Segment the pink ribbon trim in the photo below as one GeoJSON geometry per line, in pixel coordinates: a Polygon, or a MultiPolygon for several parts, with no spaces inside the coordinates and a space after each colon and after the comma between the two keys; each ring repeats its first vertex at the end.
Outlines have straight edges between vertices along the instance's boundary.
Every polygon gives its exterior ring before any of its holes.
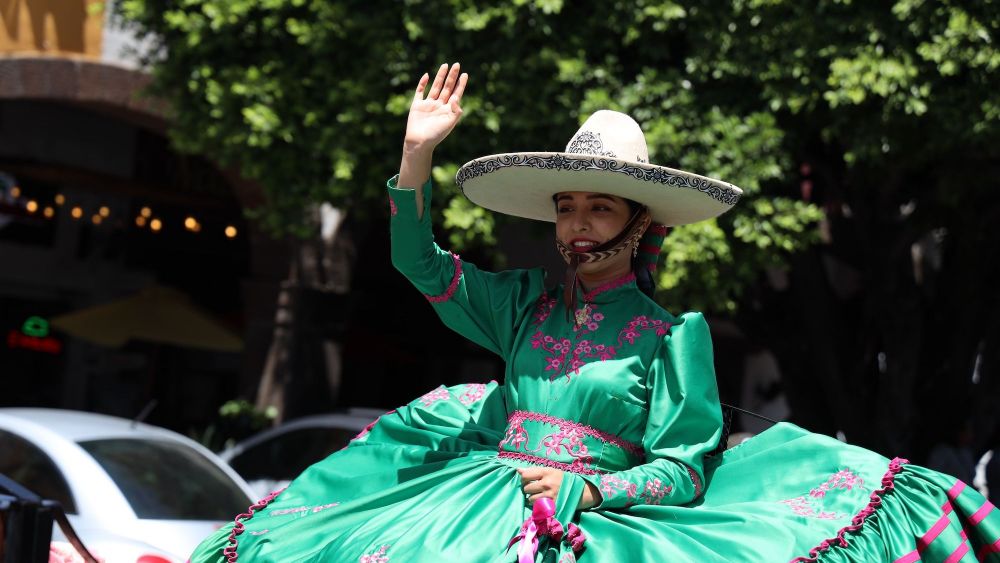
{"type": "Polygon", "coordinates": [[[700,497],[703,488],[699,477],[696,471],[691,467],[681,461],[681,465],[684,466],[695,489],[695,498],[700,497]]]}
{"type": "Polygon", "coordinates": [[[635,281],[635,275],[633,271],[616,279],[606,283],[584,294],[584,301],[590,302],[600,294],[622,286],[635,281]]]}
{"type": "Polygon", "coordinates": [[[894,478],[902,469],[903,465],[910,462],[905,459],[896,457],[890,462],[888,468],[881,481],[882,488],[871,492],[870,501],[866,507],[861,510],[853,517],[851,525],[844,527],[837,533],[836,537],[824,540],[816,547],[810,550],[808,557],[802,556],[793,559],[790,563],[815,563],[822,551],[826,551],[835,546],[848,547],[848,542],[844,535],[860,530],[866,518],[874,513],[882,503],[882,497],[894,488],[894,478]]]}
{"type": "MultiPolygon", "coordinates": [[[[957,480],[947,494],[949,500],[941,507],[942,515],[924,535],[917,539],[917,549],[916,549],[897,559],[894,563],[912,563],[921,560],[923,554],[929,547],[951,523],[949,515],[954,511],[953,501],[957,500],[967,486],[963,481],[957,480]]],[[[964,524],[960,536],[962,542],[949,557],[945,559],[945,563],[956,562],[966,555],[971,547],[965,542],[968,538],[964,524]]],[[[994,507],[988,500],[967,520],[974,526],[978,525],[989,513],[994,507]]],[[[979,561],[983,560],[991,545],[985,545],[976,556],[979,561]]],[[[995,547],[1000,544],[1000,539],[992,545],[995,547]]]]}
{"type": "Polygon", "coordinates": [[[264,508],[274,500],[279,494],[286,489],[282,488],[269,494],[263,499],[253,504],[248,508],[247,512],[237,515],[234,520],[234,525],[229,535],[228,542],[230,545],[223,549],[223,555],[228,563],[235,563],[238,558],[237,547],[238,549],[238,541],[237,536],[241,534],[245,531],[245,526],[242,522],[252,518],[256,513],[264,508]]]}
{"type": "Polygon", "coordinates": [[[520,542],[517,549],[518,563],[534,563],[538,548],[539,536],[547,536],[557,542],[561,540],[564,532],[561,524],[555,517],[555,503],[551,498],[543,497],[534,502],[531,516],[523,523],[520,533],[514,536],[508,544],[508,550],[516,543],[520,542]]]}
{"type": "Polygon", "coordinates": [[[424,294],[426,299],[432,303],[441,303],[449,300],[457,289],[462,273],[462,263],[459,256],[453,253],[450,253],[454,264],[454,275],[447,289],[441,295],[435,296],[424,294]]]}
{"type": "Polygon", "coordinates": [[[516,452],[502,451],[497,452],[499,458],[513,459],[536,465],[540,465],[557,469],[566,472],[587,475],[596,475],[604,472],[598,470],[588,469],[581,465],[574,465],[549,459],[544,457],[516,452]]]}
{"type": "Polygon", "coordinates": [[[555,517],[555,504],[552,499],[544,497],[539,499],[533,504],[531,516],[523,523],[520,533],[516,535],[510,540],[507,549],[517,543],[518,563],[534,563],[538,548],[540,537],[548,537],[557,543],[562,540],[569,543],[573,552],[577,553],[582,550],[586,539],[585,535],[579,527],[572,523],[568,524],[568,532],[564,534],[563,526],[555,517]]]}
{"type": "Polygon", "coordinates": [[[569,543],[573,552],[578,553],[583,549],[586,539],[585,535],[581,529],[573,523],[569,523],[567,527],[568,531],[564,539],[565,542],[569,543]]]}

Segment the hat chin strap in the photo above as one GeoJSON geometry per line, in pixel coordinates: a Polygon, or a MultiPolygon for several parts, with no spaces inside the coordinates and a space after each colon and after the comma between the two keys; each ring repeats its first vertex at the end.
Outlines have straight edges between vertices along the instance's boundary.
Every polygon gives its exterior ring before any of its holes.
{"type": "Polygon", "coordinates": [[[578,252],[557,238],[557,248],[567,264],[564,288],[564,301],[568,319],[576,309],[576,287],[578,283],[577,271],[580,264],[604,261],[615,256],[624,250],[636,248],[640,239],[643,235],[651,222],[651,216],[647,208],[643,207],[632,216],[623,228],[621,232],[612,239],[585,252],[578,252]]]}

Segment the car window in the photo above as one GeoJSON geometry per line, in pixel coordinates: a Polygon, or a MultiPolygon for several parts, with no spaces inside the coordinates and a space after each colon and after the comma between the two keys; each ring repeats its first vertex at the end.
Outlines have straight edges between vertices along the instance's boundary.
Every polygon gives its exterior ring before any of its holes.
{"type": "Polygon", "coordinates": [[[106,439],[81,442],[80,446],[95,458],[116,483],[138,517],[144,519],[199,520],[228,520],[246,509],[250,502],[247,496],[229,476],[203,455],[189,446],[172,441],[128,439],[106,439]]]}
{"type": "Polygon", "coordinates": [[[298,429],[277,435],[266,441],[249,448],[231,460],[230,465],[247,480],[261,479],[292,480],[310,465],[323,459],[332,453],[344,447],[359,431],[354,429],[315,427],[298,429]]]}
{"type": "Polygon", "coordinates": [[[58,501],[67,513],[76,514],[76,506],[65,477],[52,459],[33,443],[18,435],[4,430],[0,430],[0,472],[45,499],[58,501]]]}

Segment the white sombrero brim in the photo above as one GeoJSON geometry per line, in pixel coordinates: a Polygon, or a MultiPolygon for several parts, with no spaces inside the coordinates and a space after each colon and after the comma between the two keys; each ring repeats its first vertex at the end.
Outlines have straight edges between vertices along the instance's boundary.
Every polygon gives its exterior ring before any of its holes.
{"type": "Polygon", "coordinates": [[[580,191],[605,193],[633,200],[648,206],[654,221],[670,226],[692,223],[720,215],[731,208],[743,194],[741,189],[728,183],[687,172],[651,164],[606,157],[566,153],[539,152],[498,154],[479,158],[464,164],[456,174],[456,181],[470,201],[482,207],[505,214],[531,219],[554,222],[556,217],[552,195],[565,191],[580,191]]]}

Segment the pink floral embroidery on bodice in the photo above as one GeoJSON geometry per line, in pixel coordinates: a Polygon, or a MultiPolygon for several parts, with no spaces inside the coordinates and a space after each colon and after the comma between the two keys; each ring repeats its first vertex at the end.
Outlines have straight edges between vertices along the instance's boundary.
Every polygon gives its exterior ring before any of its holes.
{"type": "Polygon", "coordinates": [[[536,304],[532,326],[537,326],[542,324],[550,315],[556,304],[556,300],[543,291],[536,304]]]}
{"type": "Polygon", "coordinates": [[[544,371],[552,372],[549,379],[554,379],[561,374],[569,378],[571,374],[578,374],[581,367],[593,360],[602,361],[613,360],[624,346],[634,344],[644,331],[653,331],[658,338],[667,335],[672,324],[662,319],[652,319],[644,315],[637,316],[630,321],[620,330],[615,345],[610,345],[580,338],[599,329],[599,325],[605,318],[594,305],[585,305],[592,308],[586,325],[574,326],[574,341],[567,338],[557,338],[544,334],[540,329],[531,336],[531,348],[545,350],[546,355],[544,371]]]}
{"type": "Polygon", "coordinates": [[[551,456],[554,452],[557,456],[562,453],[562,449],[565,448],[566,452],[574,457],[582,457],[587,456],[587,448],[583,441],[584,435],[576,429],[563,430],[561,427],[557,432],[548,435],[542,440],[542,444],[546,449],[546,454],[551,456]]]}
{"type": "Polygon", "coordinates": [[[598,330],[600,322],[604,320],[604,316],[602,313],[596,312],[596,307],[592,305],[585,305],[588,310],[586,316],[587,320],[584,324],[574,325],[573,330],[578,333],[578,336],[583,336],[594,331],[598,330]]]}
{"type": "Polygon", "coordinates": [[[538,452],[544,447],[546,456],[561,455],[564,448],[567,454],[574,458],[570,465],[573,471],[590,469],[594,461],[584,441],[584,434],[575,428],[565,429],[560,427],[558,431],[547,435],[543,438],[538,448],[532,451],[538,452]]]}
{"type": "Polygon", "coordinates": [[[561,464],[563,470],[577,473],[588,474],[596,473],[593,467],[595,461],[585,440],[588,436],[597,437],[604,442],[609,442],[632,453],[637,447],[626,442],[617,437],[604,435],[598,431],[578,423],[541,415],[517,411],[509,418],[504,438],[497,445],[503,456],[516,457],[511,453],[522,451],[528,454],[545,454],[535,459],[548,459],[565,454],[573,458],[571,463],[555,462],[561,464]],[[524,420],[545,422],[556,425],[556,429],[544,435],[532,450],[531,445],[536,443],[524,427],[524,420]],[[511,448],[505,449],[505,444],[511,448]]]}
{"type": "Polygon", "coordinates": [[[528,440],[528,435],[524,428],[521,421],[516,422],[508,425],[503,439],[499,444],[500,447],[509,444],[516,450],[520,450],[528,440]]]}
{"type": "Polygon", "coordinates": [[[635,340],[640,336],[642,331],[649,330],[654,330],[657,337],[661,337],[667,334],[671,325],[670,323],[659,319],[651,319],[643,315],[636,317],[631,321],[620,331],[617,342],[619,347],[623,346],[626,341],[629,344],[634,344],[635,340]]]}

